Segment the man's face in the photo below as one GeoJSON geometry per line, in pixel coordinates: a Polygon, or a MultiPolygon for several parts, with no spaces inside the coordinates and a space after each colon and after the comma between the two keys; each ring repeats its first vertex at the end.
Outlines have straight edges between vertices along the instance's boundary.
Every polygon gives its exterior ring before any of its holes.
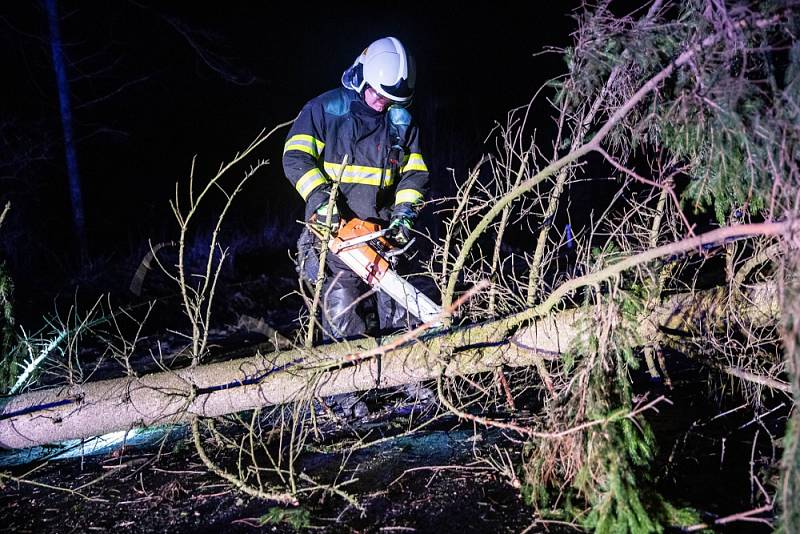
{"type": "Polygon", "coordinates": [[[382,112],[390,105],[392,101],[376,92],[372,87],[367,87],[365,94],[365,101],[369,107],[378,112],[382,112]]]}

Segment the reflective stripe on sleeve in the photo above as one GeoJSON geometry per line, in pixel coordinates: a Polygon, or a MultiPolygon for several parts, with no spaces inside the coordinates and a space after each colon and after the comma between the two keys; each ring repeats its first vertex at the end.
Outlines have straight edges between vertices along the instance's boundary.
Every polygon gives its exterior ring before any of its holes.
{"type": "Polygon", "coordinates": [[[423,195],[418,191],[411,189],[401,189],[396,192],[395,199],[395,205],[406,203],[417,204],[423,202],[423,195]]]}
{"type": "Polygon", "coordinates": [[[320,185],[327,183],[327,180],[320,170],[315,167],[305,173],[296,183],[295,187],[305,201],[313,190],[320,185]]]}
{"type": "Polygon", "coordinates": [[[400,170],[401,173],[412,171],[419,171],[428,172],[428,169],[421,154],[419,153],[412,153],[406,157],[400,170]]]}
{"type": "Polygon", "coordinates": [[[325,143],[318,139],[310,135],[303,134],[299,134],[293,136],[286,141],[284,148],[284,154],[288,151],[293,150],[297,150],[308,154],[315,158],[318,158],[324,147],[325,143]]]}

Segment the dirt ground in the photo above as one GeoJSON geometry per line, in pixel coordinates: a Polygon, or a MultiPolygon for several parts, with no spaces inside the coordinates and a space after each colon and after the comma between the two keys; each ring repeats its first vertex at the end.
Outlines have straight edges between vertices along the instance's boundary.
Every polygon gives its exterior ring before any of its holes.
{"type": "MultiPolygon", "coordinates": [[[[234,491],[223,481],[207,471],[197,456],[186,434],[168,439],[160,451],[154,447],[117,449],[110,454],[46,462],[30,473],[33,465],[18,466],[12,471],[33,483],[7,482],[0,495],[3,531],[64,533],[97,531],[136,532],[293,532],[293,519],[303,528],[329,532],[429,532],[452,531],[475,532],[521,532],[533,522],[532,513],[512,486],[486,466],[476,464],[474,452],[508,440],[494,431],[474,434],[472,429],[461,428],[452,418],[445,417],[429,430],[356,451],[349,458],[343,478],[356,477],[356,481],[345,488],[357,498],[358,508],[336,495],[317,494],[303,500],[299,508],[288,508],[285,520],[260,521],[274,506],[234,491]],[[74,487],[76,493],[52,489],[45,485],[74,487]],[[104,477],[84,490],[80,487],[104,477]]],[[[322,479],[335,475],[341,465],[342,453],[311,452],[301,463],[302,471],[322,479]]],[[[406,421],[403,415],[383,415],[385,423],[395,427],[406,421]]],[[[377,417],[365,417],[361,429],[377,417]]]]}

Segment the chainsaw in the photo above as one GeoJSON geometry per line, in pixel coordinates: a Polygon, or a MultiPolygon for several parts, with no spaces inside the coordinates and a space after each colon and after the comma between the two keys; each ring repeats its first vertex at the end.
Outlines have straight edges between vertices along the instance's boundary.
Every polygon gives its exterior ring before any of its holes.
{"type": "MultiPolygon", "coordinates": [[[[392,270],[395,257],[405,252],[413,243],[413,239],[402,248],[395,247],[386,237],[389,233],[389,229],[382,229],[379,224],[365,221],[357,218],[353,218],[341,224],[328,241],[328,249],[370,286],[384,293],[397,302],[412,315],[424,323],[440,324],[441,308],[415,287],[392,270]]],[[[325,233],[314,223],[308,226],[317,237],[324,241],[325,233]]]]}

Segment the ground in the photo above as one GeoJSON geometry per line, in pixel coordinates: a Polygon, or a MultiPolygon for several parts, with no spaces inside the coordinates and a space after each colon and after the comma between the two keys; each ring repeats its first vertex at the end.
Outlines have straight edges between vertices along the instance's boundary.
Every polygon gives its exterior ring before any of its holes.
{"type": "MultiPolygon", "coordinates": [[[[113,530],[119,532],[161,531],[168,526],[171,532],[285,532],[294,530],[286,521],[259,526],[259,519],[273,509],[273,505],[232,491],[227,484],[207,472],[184,435],[170,439],[160,454],[156,447],[117,449],[109,454],[49,462],[27,477],[41,484],[70,485],[77,488],[100,477],[106,477],[82,492],[91,498],[26,484],[7,483],[0,498],[6,529],[16,532],[77,532],[113,530]]],[[[417,531],[428,532],[445,530],[519,532],[533,522],[531,511],[512,487],[485,465],[476,464],[473,447],[485,449],[489,441],[502,444],[504,438],[492,432],[474,435],[471,429],[462,428],[451,418],[444,418],[431,430],[356,451],[349,459],[344,478],[353,473],[358,480],[345,488],[357,498],[361,510],[334,495],[316,495],[289,512],[309,515],[305,526],[329,532],[417,531]]],[[[303,471],[322,478],[339,470],[342,454],[320,452],[311,454],[301,463],[303,471]]],[[[384,424],[397,426],[406,416],[383,412],[384,424]]],[[[30,465],[16,467],[15,473],[22,474],[30,469],[30,465]]],[[[359,426],[363,430],[374,415],[367,417],[359,426]]]]}

